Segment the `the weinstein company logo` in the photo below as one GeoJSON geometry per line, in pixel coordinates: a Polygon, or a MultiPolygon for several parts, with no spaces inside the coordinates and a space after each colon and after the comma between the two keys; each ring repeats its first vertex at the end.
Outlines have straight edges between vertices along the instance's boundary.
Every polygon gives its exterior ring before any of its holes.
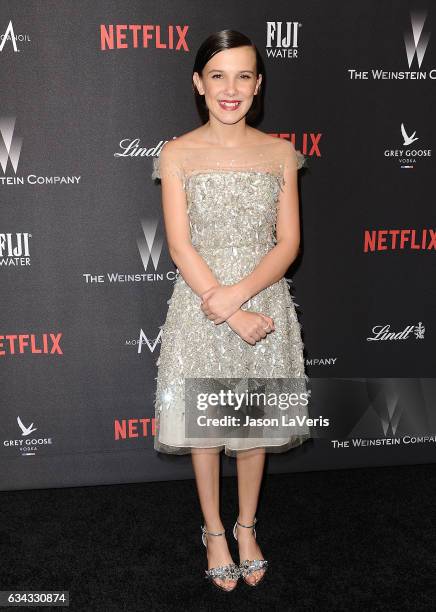
{"type": "Polygon", "coordinates": [[[0,52],[3,52],[6,47],[6,42],[9,43],[8,47],[12,48],[13,52],[17,53],[21,51],[21,48],[18,47],[17,42],[31,42],[29,34],[20,33],[15,35],[13,26],[12,21],[10,21],[4,33],[0,35],[0,52]]]}
{"type": "MultiPolygon", "coordinates": [[[[427,49],[430,37],[430,32],[425,28],[425,24],[427,16],[427,11],[419,10],[413,10],[410,14],[410,24],[404,34],[405,56],[409,70],[401,71],[393,71],[381,69],[373,69],[365,70],[353,68],[348,70],[348,75],[351,80],[416,80],[436,79],[436,69],[425,70],[421,70],[421,66],[423,62],[427,49]],[[412,65],[416,65],[419,70],[411,70],[412,65]]],[[[389,37],[394,41],[398,37],[389,37]]]]}
{"type": "Polygon", "coordinates": [[[18,164],[20,159],[23,138],[15,133],[15,127],[16,117],[6,116],[8,117],[0,117],[0,163],[4,176],[0,176],[0,185],[7,186],[13,186],[26,184],[37,185],[55,185],[78,184],[82,176],[45,176],[33,174],[22,176],[17,175],[18,164]],[[15,176],[8,176],[6,173],[9,160],[15,176]]]}
{"type": "Polygon", "coordinates": [[[0,162],[3,172],[6,173],[7,164],[9,159],[15,174],[16,174],[22,146],[23,138],[15,134],[14,133],[16,117],[2,117],[0,120],[0,162]]]}
{"type": "Polygon", "coordinates": [[[384,156],[395,160],[399,164],[401,169],[413,169],[419,159],[428,159],[432,157],[432,149],[416,147],[416,145],[412,146],[419,138],[416,134],[416,130],[407,130],[405,124],[401,123],[399,130],[402,138],[402,143],[400,147],[392,148],[386,148],[384,151],[384,156]]]}
{"type": "Polygon", "coordinates": [[[178,271],[170,270],[164,273],[157,272],[163,244],[163,237],[157,232],[158,220],[146,220],[142,219],[141,224],[143,234],[137,238],[137,244],[144,271],[135,273],[109,272],[105,274],[97,274],[85,273],[83,274],[86,284],[104,284],[106,281],[112,284],[121,283],[137,283],[163,281],[175,281],[178,276],[178,271]]]}
{"type": "Polygon", "coordinates": [[[418,10],[420,11],[412,11],[410,15],[411,19],[411,28],[404,33],[404,39],[406,50],[408,65],[410,69],[415,56],[419,68],[420,68],[427,48],[430,37],[430,33],[428,31],[424,31],[424,26],[427,15],[426,11],[418,10]]]}
{"type": "Polygon", "coordinates": [[[53,444],[52,438],[43,437],[39,437],[35,435],[31,435],[39,428],[34,427],[34,423],[25,424],[19,416],[17,416],[17,421],[19,432],[21,433],[21,437],[14,439],[3,439],[3,447],[13,449],[18,448],[21,456],[34,456],[39,449],[47,447],[53,444]]]}
{"type": "Polygon", "coordinates": [[[395,436],[397,431],[398,425],[400,421],[402,413],[402,408],[399,402],[399,398],[397,394],[397,396],[391,396],[382,410],[378,411],[378,415],[380,419],[384,435],[385,436],[392,435],[390,436],[395,436]]]}
{"type": "Polygon", "coordinates": [[[32,233],[0,233],[0,267],[7,267],[30,266],[30,262],[29,241],[32,236],[32,233]]]}
{"type": "Polygon", "coordinates": [[[403,330],[395,332],[391,330],[390,324],[380,325],[375,325],[371,330],[373,335],[366,338],[367,341],[374,341],[378,342],[383,341],[402,341],[410,339],[423,340],[424,338],[425,328],[421,321],[416,325],[408,325],[403,330]]]}
{"type": "Polygon", "coordinates": [[[148,24],[131,24],[127,25],[113,24],[108,25],[100,24],[100,50],[105,51],[109,50],[134,48],[155,49],[162,49],[188,52],[189,48],[186,39],[189,26],[169,25],[162,29],[160,25],[148,24]]]}
{"type": "Polygon", "coordinates": [[[280,22],[267,22],[266,27],[266,53],[268,58],[295,59],[299,57],[299,30],[302,26],[301,22],[294,21],[280,22]]]}
{"type": "Polygon", "coordinates": [[[137,238],[137,244],[140,255],[145,271],[146,272],[151,258],[155,272],[156,271],[159,261],[162,249],[163,239],[161,235],[157,236],[157,228],[158,224],[157,220],[151,221],[147,221],[143,219],[141,222],[143,233],[143,235],[137,238]]]}

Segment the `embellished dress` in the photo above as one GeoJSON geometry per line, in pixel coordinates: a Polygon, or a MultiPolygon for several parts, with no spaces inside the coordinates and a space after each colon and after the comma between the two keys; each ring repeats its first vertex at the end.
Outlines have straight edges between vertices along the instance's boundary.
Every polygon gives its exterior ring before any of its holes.
{"type": "MultiPolygon", "coordinates": [[[[185,405],[185,378],[242,379],[294,378],[299,380],[300,389],[306,390],[306,383],[309,379],[305,372],[301,328],[286,279],[281,279],[258,293],[242,305],[241,309],[265,314],[273,319],[276,328],[253,346],[243,340],[225,321],[217,325],[201,311],[201,299],[179,274],[175,281],[162,331],[154,402],[157,431],[153,445],[157,451],[174,454],[190,453],[192,448],[220,448],[229,456],[235,456],[239,451],[261,447],[270,452],[282,452],[301,444],[310,436],[309,427],[290,428],[280,437],[234,437],[217,437],[206,432],[204,437],[189,437],[186,426],[187,419],[197,408],[190,403],[185,405]]],[[[284,183],[284,170],[289,167],[297,170],[305,164],[305,156],[288,140],[278,139],[273,143],[234,147],[181,147],[167,150],[165,144],[159,157],[153,158],[152,179],[160,179],[168,175],[177,176],[185,193],[192,245],[204,259],[220,284],[229,285],[237,283],[252,272],[260,261],[277,242],[275,234],[280,192],[284,183]]],[[[308,416],[307,410],[300,405],[298,415],[308,416]]]]}

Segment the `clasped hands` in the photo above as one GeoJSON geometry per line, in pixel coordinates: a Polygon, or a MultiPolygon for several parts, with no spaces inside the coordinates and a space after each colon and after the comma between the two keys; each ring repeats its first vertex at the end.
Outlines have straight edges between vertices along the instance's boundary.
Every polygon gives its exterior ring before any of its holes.
{"type": "Polygon", "coordinates": [[[262,313],[250,311],[245,311],[240,308],[244,301],[237,285],[213,286],[201,295],[201,309],[207,318],[212,321],[217,325],[227,321],[228,325],[245,341],[253,345],[268,334],[275,330],[274,322],[272,318],[262,313]]]}

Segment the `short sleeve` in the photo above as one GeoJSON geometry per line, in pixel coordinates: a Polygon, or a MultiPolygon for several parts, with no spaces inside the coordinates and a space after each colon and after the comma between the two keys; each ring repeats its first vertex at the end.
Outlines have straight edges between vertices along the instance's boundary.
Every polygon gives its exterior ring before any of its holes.
{"type": "Polygon", "coordinates": [[[288,141],[286,146],[287,150],[285,156],[284,168],[290,168],[298,170],[304,166],[307,167],[307,157],[294,147],[294,144],[290,141],[288,141]]]}
{"type": "Polygon", "coordinates": [[[166,177],[177,176],[183,183],[184,177],[183,165],[182,162],[180,152],[169,148],[166,143],[162,149],[159,156],[153,158],[153,168],[151,176],[152,180],[165,178],[166,177]]]}
{"type": "Polygon", "coordinates": [[[297,165],[297,170],[301,169],[303,167],[307,167],[307,157],[298,150],[295,150],[296,159],[297,165]]]}

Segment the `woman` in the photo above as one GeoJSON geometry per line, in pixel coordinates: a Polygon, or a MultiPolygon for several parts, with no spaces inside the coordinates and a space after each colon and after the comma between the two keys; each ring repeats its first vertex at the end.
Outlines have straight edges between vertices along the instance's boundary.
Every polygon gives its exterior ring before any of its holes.
{"type": "Polygon", "coordinates": [[[170,254],[180,273],[175,284],[162,334],[155,403],[158,434],[155,439],[155,450],[178,454],[191,453],[203,519],[202,538],[207,549],[208,565],[206,576],[217,586],[227,591],[234,590],[240,575],[249,586],[256,586],[266,573],[267,563],[257,542],[254,524],[266,452],[282,452],[300,444],[310,436],[307,429],[283,433],[282,437],[234,434],[223,435],[209,427],[202,436],[194,435],[188,426],[196,409],[192,402],[185,402],[185,382],[194,378],[239,380],[246,377],[299,379],[303,391],[308,378],[305,373],[300,328],[284,275],[297,255],[300,241],[297,172],[306,159],[290,142],[272,137],[250,126],[259,112],[262,79],[260,54],[249,39],[239,32],[225,30],[209,36],[198,50],[193,71],[193,88],[204,125],[165,144],[158,159],[154,159],[153,177],[162,179],[162,202],[166,236],[170,254]],[[219,509],[219,454],[221,450],[237,459],[239,511],[233,534],[238,543],[240,563],[235,565],[229,551],[219,509]]]}

